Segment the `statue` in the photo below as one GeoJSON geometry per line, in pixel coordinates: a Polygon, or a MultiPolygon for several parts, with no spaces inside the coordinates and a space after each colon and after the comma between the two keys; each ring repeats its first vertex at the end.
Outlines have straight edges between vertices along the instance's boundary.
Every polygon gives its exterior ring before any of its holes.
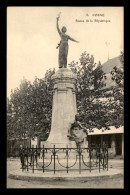
{"type": "Polygon", "coordinates": [[[73,122],[72,124],[68,133],[69,133],[67,137],[69,137],[69,138],[71,141],[75,141],[77,148],[84,146],[82,147],[84,147],[88,133],[87,129],[81,125],[83,124],[80,123],[80,121],[78,121],[78,115],[76,115],[75,118],[74,124],[73,122]]]}
{"type": "Polygon", "coordinates": [[[59,68],[67,68],[67,63],[68,47],[68,40],[70,40],[78,43],[79,42],[69,36],[65,34],[67,30],[65,26],[62,27],[61,31],[60,31],[58,22],[60,17],[60,13],[57,18],[57,30],[61,38],[61,40],[56,49],[60,48],[59,49],[59,68]]]}

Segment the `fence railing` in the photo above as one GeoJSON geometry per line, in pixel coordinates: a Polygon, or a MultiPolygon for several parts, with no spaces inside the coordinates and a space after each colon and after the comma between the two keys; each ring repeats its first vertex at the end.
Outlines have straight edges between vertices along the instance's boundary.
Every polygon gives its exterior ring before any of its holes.
{"type": "Polygon", "coordinates": [[[105,145],[101,147],[100,145],[95,147],[81,148],[71,148],[67,146],[63,148],[58,148],[54,146],[50,148],[48,148],[43,146],[43,148],[24,148],[20,149],[20,153],[21,167],[22,171],[27,170],[27,171],[32,170],[33,174],[36,170],[44,172],[51,171],[55,172],[60,170],[64,170],[68,173],[72,170],[78,170],[79,174],[83,171],[88,170],[90,171],[98,169],[99,171],[104,170],[108,170],[108,149],[107,145],[105,145]]]}

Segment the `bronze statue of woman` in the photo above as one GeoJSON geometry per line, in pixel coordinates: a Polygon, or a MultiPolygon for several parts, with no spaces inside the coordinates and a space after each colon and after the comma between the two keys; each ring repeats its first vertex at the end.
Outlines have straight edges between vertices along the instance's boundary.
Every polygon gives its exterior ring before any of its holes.
{"type": "Polygon", "coordinates": [[[67,63],[68,47],[68,40],[70,40],[78,43],[79,42],[75,40],[69,36],[65,34],[67,30],[65,26],[62,27],[61,31],[60,31],[58,22],[60,17],[59,15],[57,18],[57,30],[61,38],[61,40],[57,47],[58,48],[59,46],[59,68],[67,68],[67,63]]]}

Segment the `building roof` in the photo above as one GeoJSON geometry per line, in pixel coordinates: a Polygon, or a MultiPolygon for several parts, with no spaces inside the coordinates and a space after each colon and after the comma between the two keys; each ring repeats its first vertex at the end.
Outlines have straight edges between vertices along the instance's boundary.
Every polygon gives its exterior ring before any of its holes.
{"type": "Polygon", "coordinates": [[[93,131],[94,132],[88,132],[88,135],[98,135],[107,134],[111,134],[124,133],[124,127],[122,126],[118,128],[113,127],[115,126],[110,126],[110,130],[106,130],[94,128],[93,131]]]}
{"type": "Polygon", "coordinates": [[[115,57],[111,59],[110,59],[103,64],[102,65],[102,69],[104,72],[105,74],[106,72],[107,79],[105,80],[106,86],[102,88],[108,88],[112,86],[115,86],[115,82],[110,78],[112,77],[111,72],[115,66],[118,68],[122,67],[121,61],[120,60],[120,56],[116,57],[115,57]]]}
{"type": "Polygon", "coordinates": [[[110,73],[115,66],[119,68],[120,67],[122,66],[120,59],[120,56],[116,57],[115,57],[111,59],[110,59],[103,64],[102,63],[103,68],[102,66],[103,71],[107,74],[110,73]]]}

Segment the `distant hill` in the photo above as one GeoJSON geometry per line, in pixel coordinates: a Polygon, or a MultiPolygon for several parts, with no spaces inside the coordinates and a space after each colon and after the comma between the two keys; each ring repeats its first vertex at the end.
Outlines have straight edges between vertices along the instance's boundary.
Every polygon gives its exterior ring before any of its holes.
{"type": "Polygon", "coordinates": [[[105,80],[106,86],[103,88],[108,88],[115,85],[116,84],[112,81],[111,76],[110,74],[113,69],[115,66],[119,68],[120,67],[123,65],[121,64],[119,56],[117,57],[113,57],[115,58],[110,59],[106,62],[103,64],[102,63],[102,68],[104,72],[105,74],[106,72],[107,80],[105,80]]]}

